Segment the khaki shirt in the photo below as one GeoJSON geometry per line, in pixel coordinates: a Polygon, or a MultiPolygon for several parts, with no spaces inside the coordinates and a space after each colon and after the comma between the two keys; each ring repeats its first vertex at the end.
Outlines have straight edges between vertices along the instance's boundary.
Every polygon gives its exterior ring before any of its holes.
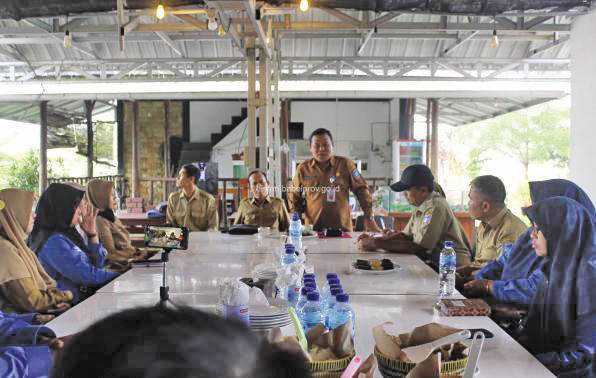
{"type": "Polygon", "coordinates": [[[129,233],[123,223],[117,217],[113,223],[101,216],[97,216],[97,233],[100,241],[107,251],[107,255],[106,260],[110,260],[120,262],[127,262],[129,258],[133,258],[137,250],[132,244],[129,233]]]}
{"type": "Polygon", "coordinates": [[[193,194],[188,200],[183,191],[172,193],[169,197],[167,209],[167,223],[182,227],[187,227],[189,231],[217,231],[219,222],[217,209],[215,205],[215,198],[210,194],[196,187],[193,194]]]}
{"type": "Polygon", "coordinates": [[[372,200],[366,181],[362,178],[353,161],[344,157],[335,156],[330,159],[329,165],[325,168],[321,169],[314,158],[301,163],[298,167],[288,194],[289,207],[292,212],[304,213],[306,224],[313,224],[316,231],[325,228],[341,228],[347,231],[352,231],[352,224],[351,207],[349,203],[349,196],[350,190],[356,195],[366,216],[372,215],[372,200]],[[303,203],[301,192],[303,192],[306,202],[306,207],[303,203]]]}
{"type": "Polygon", "coordinates": [[[457,259],[457,266],[462,266],[470,263],[470,248],[463,229],[461,225],[450,208],[446,200],[438,192],[432,192],[422,204],[415,209],[406,226],[402,232],[407,235],[412,236],[414,242],[424,248],[430,251],[433,255],[439,252],[443,247],[443,242],[447,240],[453,241],[457,259]]]}
{"type": "Polygon", "coordinates": [[[527,230],[527,225],[519,218],[513,214],[505,207],[491,219],[486,222],[481,222],[476,231],[474,236],[475,264],[484,264],[489,261],[497,259],[501,255],[503,244],[510,243],[514,243],[519,236],[527,230]]]}
{"type": "Polygon", "coordinates": [[[268,196],[262,201],[257,201],[256,198],[244,199],[240,202],[236,219],[235,220],[235,224],[244,224],[270,227],[274,230],[284,231],[288,229],[289,225],[289,218],[287,209],[283,200],[278,198],[272,198],[268,196]]]}

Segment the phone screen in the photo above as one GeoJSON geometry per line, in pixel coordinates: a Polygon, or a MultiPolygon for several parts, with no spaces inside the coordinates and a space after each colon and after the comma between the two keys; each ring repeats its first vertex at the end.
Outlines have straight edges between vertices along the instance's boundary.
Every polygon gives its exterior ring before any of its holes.
{"type": "Polygon", "coordinates": [[[188,229],[184,227],[156,226],[147,226],[145,230],[144,240],[145,246],[152,247],[187,250],[188,246],[188,229]]]}

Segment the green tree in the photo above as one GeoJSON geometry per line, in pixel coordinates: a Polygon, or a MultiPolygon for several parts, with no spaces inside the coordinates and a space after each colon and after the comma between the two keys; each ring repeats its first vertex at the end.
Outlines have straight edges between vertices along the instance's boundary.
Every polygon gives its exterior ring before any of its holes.
{"type": "Polygon", "coordinates": [[[501,116],[489,121],[487,125],[482,126],[479,133],[474,133],[466,139],[476,147],[471,149],[469,157],[468,172],[472,174],[478,172],[486,160],[490,159],[491,152],[498,151],[519,161],[524,166],[526,182],[528,179],[529,163],[554,161],[556,165],[562,168],[567,166],[569,158],[570,131],[569,122],[570,113],[568,109],[562,109],[555,106],[541,106],[538,112],[534,113],[526,109],[501,116]]]}
{"type": "MultiPolygon", "coordinates": [[[[15,159],[8,169],[9,176],[8,183],[8,187],[17,188],[28,191],[35,192],[39,191],[39,171],[40,167],[39,160],[39,150],[31,149],[20,159],[15,159]]],[[[54,173],[56,166],[57,165],[64,169],[63,164],[64,165],[63,161],[60,157],[57,161],[48,162],[48,176],[51,177],[54,173]]]]}

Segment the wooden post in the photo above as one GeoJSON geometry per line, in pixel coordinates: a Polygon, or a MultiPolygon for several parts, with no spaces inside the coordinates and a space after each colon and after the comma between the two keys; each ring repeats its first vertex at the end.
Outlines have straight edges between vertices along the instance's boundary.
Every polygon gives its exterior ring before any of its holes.
{"type": "Polygon", "coordinates": [[[254,44],[254,40],[252,40],[252,46],[246,49],[248,70],[248,97],[247,101],[248,131],[248,157],[244,159],[247,163],[249,172],[255,169],[257,164],[256,159],[256,60],[254,44]]]}
{"type": "Polygon", "coordinates": [[[433,174],[436,180],[438,180],[438,132],[439,112],[438,99],[431,99],[432,109],[432,122],[431,157],[431,163],[430,167],[433,174]]]}
{"type": "MultiPolygon", "coordinates": [[[[171,120],[170,117],[170,100],[166,100],[164,106],[164,147],[163,151],[164,155],[163,157],[164,163],[164,177],[170,178],[170,164],[169,133],[171,120]]],[[[168,183],[164,180],[162,188],[162,201],[167,201],[167,189],[168,183]]]]}
{"type": "Polygon", "coordinates": [[[85,106],[87,125],[87,177],[93,177],[94,148],[94,140],[93,127],[92,112],[96,101],[84,100],[85,106]]]}
{"type": "Polygon", "coordinates": [[[139,106],[138,101],[134,101],[132,105],[133,105],[133,117],[132,140],[132,191],[133,197],[140,197],[140,188],[139,153],[139,106]]]}
{"type": "Polygon", "coordinates": [[[40,155],[39,159],[40,163],[39,180],[39,194],[41,195],[47,186],[47,137],[48,132],[47,101],[41,101],[40,104],[40,155]]]}

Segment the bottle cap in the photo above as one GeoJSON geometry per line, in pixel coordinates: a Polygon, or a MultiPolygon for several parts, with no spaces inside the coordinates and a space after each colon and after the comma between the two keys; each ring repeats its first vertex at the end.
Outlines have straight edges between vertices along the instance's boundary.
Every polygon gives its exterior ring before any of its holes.
{"type": "Polygon", "coordinates": [[[293,213],[292,219],[293,221],[297,221],[300,220],[300,216],[299,213],[293,213]]]}
{"type": "Polygon", "coordinates": [[[350,302],[349,301],[349,295],[346,293],[340,293],[342,294],[338,294],[336,297],[337,302],[344,303],[350,302]]]}
{"type": "Polygon", "coordinates": [[[339,294],[343,293],[343,289],[340,287],[334,287],[332,288],[331,289],[331,295],[333,296],[337,296],[339,294]]]}
{"type": "Polygon", "coordinates": [[[337,278],[331,278],[333,279],[329,279],[328,282],[329,286],[335,285],[339,285],[340,283],[339,279],[337,278]]]}
{"type": "Polygon", "coordinates": [[[305,278],[313,278],[314,280],[315,276],[313,273],[306,273],[302,276],[305,278]]]}
{"type": "Polygon", "coordinates": [[[295,250],[288,248],[286,248],[285,253],[288,255],[295,255],[295,250]]]}
{"type": "Polygon", "coordinates": [[[319,293],[316,291],[312,291],[307,294],[307,300],[310,301],[318,301],[319,299],[319,293]]]}
{"type": "Polygon", "coordinates": [[[303,295],[307,295],[310,292],[314,290],[314,288],[307,286],[303,286],[301,290],[301,294],[303,295]]]}
{"type": "Polygon", "coordinates": [[[304,286],[309,287],[314,289],[318,288],[317,287],[315,282],[307,281],[308,282],[304,282],[304,286]]]}
{"type": "Polygon", "coordinates": [[[337,276],[338,278],[337,273],[327,273],[326,277],[327,279],[328,280],[332,278],[337,278],[337,276]]]}
{"type": "Polygon", "coordinates": [[[451,241],[445,241],[444,243],[444,247],[453,248],[453,242],[451,241]]]}
{"type": "Polygon", "coordinates": [[[332,284],[334,285],[330,285],[330,290],[332,289],[336,289],[338,288],[343,289],[341,285],[339,284],[332,284]]]}

